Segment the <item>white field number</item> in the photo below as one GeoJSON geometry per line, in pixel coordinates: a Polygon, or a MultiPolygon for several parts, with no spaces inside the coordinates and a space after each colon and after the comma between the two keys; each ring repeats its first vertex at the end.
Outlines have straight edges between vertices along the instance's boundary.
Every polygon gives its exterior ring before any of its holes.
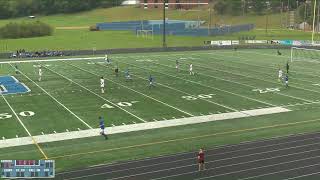
{"type": "MultiPolygon", "coordinates": [[[[30,111],[23,111],[17,114],[20,116],[25,117],[27,117],[34,116],[35,114],[34,112],[30,111]]],[[[13,117],[13,115],[8,113],[0,113],[0,119],[8,119],[13,117]]]]}
{"type": "Polygon", "coordinates": [[[186,96],[182,96],[183,99],[190,100],[205,99],[210,99],[216,94],[201,94],[199,95],[194,95],[186,96]]]}
{"type": "MultiPolygon", "coordinates": [[[[139,102],[137,101],[133,101],[129,102],[121,102],[117,103],[118,106],[123,107],[129,107],[133,105],[133,104],[139,102]]],[[[105,108],[111,109],[112,108],[116,108],[113,106],[108,104],[104,104],[100,107],[104,109],[105,108]]]]}
{"type": "Polygon", "coordinates": [[[273,92],[280,92],[280,88],[268,88],[264,89],[254,89],[251,91],[259,92],[261,94],[273,92]]]}

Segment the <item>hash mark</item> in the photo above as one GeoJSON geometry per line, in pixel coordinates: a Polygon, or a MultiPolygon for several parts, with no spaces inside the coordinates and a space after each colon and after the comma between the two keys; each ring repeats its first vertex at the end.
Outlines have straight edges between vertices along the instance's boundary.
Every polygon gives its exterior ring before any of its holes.
{"type": "Polygon", "coordinates": [[[171,118],[175,119],[177,118],[173,117],[171,118]]]}
{"type": "Polygon", "coordinates": [[[68,128],[67,130],[66,128],[66,132],[69,132],[68,128]]]}
{"type": "Polygon", "coordinates": [[[135,123],[137,122],[133,121],[134,124],[137,124],[135,123]]]}
{"type": "Polygon", "coordinates": [[[58,132],[54,131],[52,131],[56,134],[58,132]]]}
{"type": "Polygon", "coordinates": [[[166,118],[162,118],[164,120],[168,120],[166,118]]]}
{"type": "Polygon", "coordinates": [[[127,124],[123,123],[121,124],[125,125],[127,124]]]}
{"type": "Polygon", "coordinates": [[[152,120],[156,121],[158,120],[154,119],[152,120]]]}
{"type": "Polygon", "coordinates": [[[17,138],[20,136],[16,135],[16,139],[17,138]]]}
{"type": "Polygon", "coordinates": [[[77,127],[78,131],[82,130],[79,128],[78,128],[77,127]]]}
{"type": "Polygon", "coordinates": [[[41,132],[42,135],[45,135],[44,132],[41,132]]]}
{"type": "Polygon", "coordinates": [[[3,140],[5,140],[5,137],[2,137],[3,140]]]}

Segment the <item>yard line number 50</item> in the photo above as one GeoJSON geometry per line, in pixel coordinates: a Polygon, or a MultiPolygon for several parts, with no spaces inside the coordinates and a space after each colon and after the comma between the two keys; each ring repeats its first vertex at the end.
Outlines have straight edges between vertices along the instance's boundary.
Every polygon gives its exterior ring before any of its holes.
{"type": "MultiPolygon", "coordinates": [[[[34,116],[35,114],[34,112],[30,111],[23,111],[17,114],[20,116],[25,117],[27,117],[34,116]]],[[[13,117],[13,115],[9,113],[0,113],[0,119],[8,119],[13,117]]]]}

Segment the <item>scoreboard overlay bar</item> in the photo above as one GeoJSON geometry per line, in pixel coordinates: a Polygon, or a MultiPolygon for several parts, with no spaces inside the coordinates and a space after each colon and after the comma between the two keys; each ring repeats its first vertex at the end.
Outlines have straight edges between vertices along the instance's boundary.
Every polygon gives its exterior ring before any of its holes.
{"type": "Polygon", "coordinates": [[[55,161],[53,160],[0,160],[0,172],[1,178],[8,178],[12,179],[17,178],[15,179],[22,178],[28,179],[37,178],[54,178],[55,176],[55,161]]]}

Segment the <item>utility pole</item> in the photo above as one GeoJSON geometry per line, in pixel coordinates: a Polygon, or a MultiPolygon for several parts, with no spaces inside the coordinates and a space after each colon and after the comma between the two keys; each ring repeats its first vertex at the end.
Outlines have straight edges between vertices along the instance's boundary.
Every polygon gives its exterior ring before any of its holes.
{"type": "Polygon", "coordinates": [[[163,48],[167,48],[166,37],[166,1],[168,0],[163,0],[163,48]]]}
{"type": "Polygon", "coordinates": [[[208,34],[210,37],[211,33],[211,23],[212,19],[211,14],[211,7],[209,7],[209,17],[208,30],[208,34]]]}

